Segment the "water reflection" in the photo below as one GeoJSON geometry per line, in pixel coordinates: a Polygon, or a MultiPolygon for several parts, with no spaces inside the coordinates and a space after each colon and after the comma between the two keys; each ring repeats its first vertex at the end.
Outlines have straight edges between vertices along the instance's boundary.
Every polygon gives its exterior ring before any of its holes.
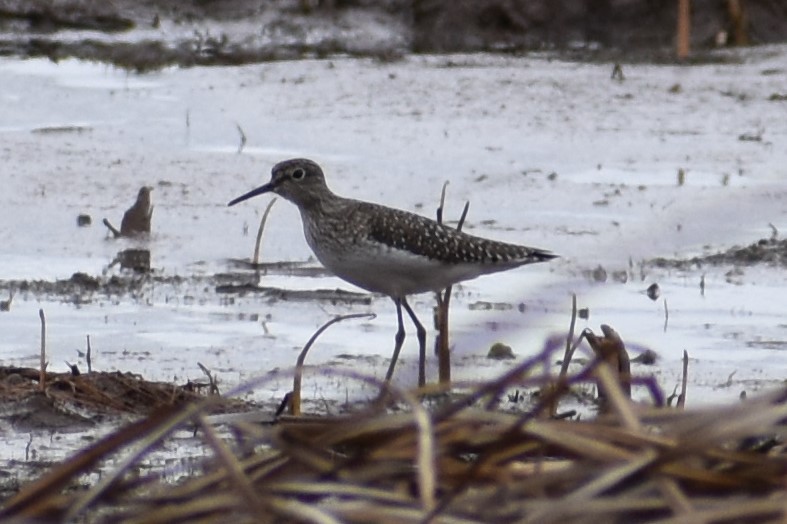
{"type": "Polygon", "coordinates": [[[151,258],[150,251],[146,249],[129,248],[119,252],[109,266],[110,268],[119,263],[122,269],[129,269],[139,273],[147,273],[151,271],[151,258]]]}

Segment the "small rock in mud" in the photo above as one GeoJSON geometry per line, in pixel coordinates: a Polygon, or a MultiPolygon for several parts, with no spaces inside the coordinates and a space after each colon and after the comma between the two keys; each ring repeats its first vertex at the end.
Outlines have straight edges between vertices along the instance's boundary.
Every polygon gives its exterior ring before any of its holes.
{"type": "Polygon", "coordinates": [[[655,351],[648,349],[643,352],[635,357],[631,359],[631,363],[636,363],[646,365],[654,365],[657,359],[657,355],[655,351]]]}
{"type": "Polygon", "coordinates": [[[513,309],[513,305],[509,303],[497,303],[485,301],[477,301],[473,303],[468,305],[468,309],[472,311],[488,311],[492,310],[497,311],[505,311],[513,309]]]}
{"type": "Polygon", "coordinates": [[[600,265],[589,274],[593,281],[598,282],[606,282],[608,276],[607,271],[600,265]]]}
{"type": "Polygon", "coordinates": [[[514,359],[516,358],[511,347],[499,342],[495,342],[490,348],[487,355],[488,359],[502,360],[509,359],[514,359]]]}
{"type": "Polygon", "coordinates": [[[628,271],[624,270],[616,270],[618,271],[613,271],[611,276],[613,281],[625,284],[628,280],[628,271]]]}
{"type": "Polygon", "coordinates": [[[86,274],[81,272],[77,272],[72,275],[68,282],[84,290],[89,291],[94,291],[100,289],[100,283],[99,279],[86,274]]]}

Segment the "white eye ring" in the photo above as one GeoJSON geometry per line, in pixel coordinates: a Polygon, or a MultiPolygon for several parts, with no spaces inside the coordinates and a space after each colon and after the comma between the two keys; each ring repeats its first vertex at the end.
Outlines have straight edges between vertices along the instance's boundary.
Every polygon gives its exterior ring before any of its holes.
{"type": "Polygon", "coordinates": [[[300,180],[304,178],[305,174],[305,170],[301,168],[296,168],[292,173],[292,178],[295,180],[300,180]]]}

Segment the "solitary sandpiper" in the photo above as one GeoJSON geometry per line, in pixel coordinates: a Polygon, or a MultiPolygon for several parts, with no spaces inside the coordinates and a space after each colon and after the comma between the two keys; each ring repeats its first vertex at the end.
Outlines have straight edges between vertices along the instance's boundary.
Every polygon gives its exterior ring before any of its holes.
{"type": "Polygon", "coordinates": [[[528,264],[550,260],[557,256],[545,250],[500,242],[473,236],[412,213],[376,204],[342,197],[335,194],[327,187],[322,168],[309,159],[290,159],[274,165],[269,182],[229,202],[229,206],[264,193],[273,192],[294,203],[300,211],[306,241],[322,264],[339,277],[368,291],[382,293],[392,298],[396,305],[398,328],[395,338],[395,347],[385,381],[390,381],[405,335],[402,313],[403,306],[416,328],[421,354],[425,352],[426,332],[406,299],[407,295],[441,290],[454,283],[528,264]]]}

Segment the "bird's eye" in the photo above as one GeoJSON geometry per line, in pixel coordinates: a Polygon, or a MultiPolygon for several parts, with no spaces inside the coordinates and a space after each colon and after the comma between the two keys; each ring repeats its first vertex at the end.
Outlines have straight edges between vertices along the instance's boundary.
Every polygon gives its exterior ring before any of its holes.
{"type": "Polygon", "coordinates": [[[292,173],[292,178],[295,180],[300,180],[304,178],[305,174],[305,173],[304,169],[300,168],[296,168],[292,173]]]}

